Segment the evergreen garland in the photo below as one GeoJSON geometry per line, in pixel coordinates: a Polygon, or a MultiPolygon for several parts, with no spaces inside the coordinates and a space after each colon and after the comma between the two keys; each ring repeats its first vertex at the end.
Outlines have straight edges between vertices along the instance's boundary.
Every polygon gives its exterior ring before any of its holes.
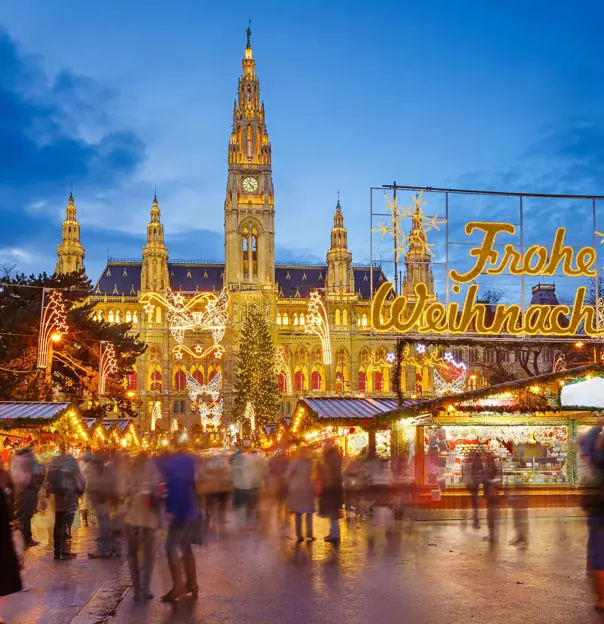
{"type": "Polygon", "coordinates": [[[239,422],[243,420],[247,404],[251,403],[254,409],[256,426],[277,422],[280,398],[277,377],[275,373],[275,352],[272,338],[269,332],[267,324],[261,312],[255,305],[249,308],[245,323],[240,336],[237,361],[237,379],[235,385],[235,396],[234,419],[239,422]]]}
{"type": "Polygon", "coordinates": [[[403,351],[406,343],[401,339],[397,337],[395,348],[395,360],[392,369],[392,387],[397,397],[399,406],[403,404],[404,398],[401,381],[401,377],[403,369],[402,368],[403,351]]]}

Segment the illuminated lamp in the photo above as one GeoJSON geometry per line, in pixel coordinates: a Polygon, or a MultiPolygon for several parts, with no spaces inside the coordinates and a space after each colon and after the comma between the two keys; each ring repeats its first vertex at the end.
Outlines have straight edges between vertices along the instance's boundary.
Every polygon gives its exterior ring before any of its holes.
{"type": "Polygon", "coordinates": [[[531,392],[538,392],[540,391],[540,387],[538,386],[531,386],[530,388],[531,392]]]}
{"type": "Polygon", "coordinates": [[[584,343],[580,341],[579,341],[575,343],[575,347],[578,348],[582,348],[584,345],[584,343]]]}
{"type": "Polygon", "coordinates": [[[61,339],[61,334],[57,333],[53,333],[51,337],[51,340],[54,342],[59,342],[61,339]]]}
{"type": "Polygon", "coordinates": [[[472,374],[471,376],[470,374],[470,378],[471,380],[475,380],[477,379],[477,375],[476,374],[472,374]]]}
{"type": "Polygon", "coordinates": [[[123,448],[125,448],[127,446],[127,442],[125,438],[123,439],[122,439],[120,443],[123,448]]]}
{"type": "Polygon", "coordinates": [[[454,411],[454,406],[451,404],[449,404],[447,408],[448,411],[450,412],[454,411]]]}
{"type": "Polygon", "coordinates": [[[411,399],[416,399],[417,397],[417,395],[413,394],[411,395],[411,399]]]}
{"type": "Polygon", "coordinates": [[[133,398],[135,395],[134,391],[129,391],[128,390],[127,395],[129,398],[133,398]]]}
{"type": "Polygon", "coordinates": [[[565,385],[565,381],[564,380],[560,380],[559,383],[560,386],[564,386],[565,385]]]}

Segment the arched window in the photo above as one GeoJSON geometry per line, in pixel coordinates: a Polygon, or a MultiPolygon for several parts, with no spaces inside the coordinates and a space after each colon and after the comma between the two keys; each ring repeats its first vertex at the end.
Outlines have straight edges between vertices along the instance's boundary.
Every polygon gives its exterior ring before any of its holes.
{"type": "Polygon", "coordinates": [[[293,320],[293,325],[298,325],[298,315],[295,311],[292,316],[293,320]]]}
{"type": "Polygon", "coordinates": [[[375,372],[374,379],[374,390],[377,392],[382,392],[384,391],[383,382],[383,375],[381,371],[381,370],[375,372]]]}
{"type": "Polygon", "coordinates": [[[113,310],[110,310],[108,313],[108,322],[110,323],[114,323],[114,314],[113,310]]]}
{"type": "Polygon", "coordinates": [[[134,369],[128,374],[127,379],[127,386],[128,390],[136,391],[137,389],[137,376],[136,369],[134,369]]]}
{"type": "Polygon", "coordinates": [[[156,345],[151,345],[149,348],[149,360],[152,361],[160,361],[161,359],[161,352],[160,348],[156,345]]]}
{"type": "Polygon", "coordinates": [[[161,369],[159,365],[155,365],[152,370],[150,377],[150,391],[162,392],[162,374],[161,369]]]}
{"type": "Polygon", "coordinates": [[[279,313],[277,313],[276,317],[276,321],[277,325],[281,325],[282,323],[281,314],[279,313]]]}
{"type": "Polygon", "coordinates": [[[284,312],[283,315],[283,325],[288,325],[289,323],[288,313],[286,312],[284,312]]]}
{"type": "Polygon", "coordinates": [[[336,374],[335,384],[335,388],[336,392],[342,392],[343,388],[343,377],[342,372],[338,371],[336,374]]]}
{"type": "Polygon", "coordinates": [[[366,374],[364,370],[360,370],[359,373],[359,391],[361,392],[365,392],[366,390],[366,380],[367,382],[366,374]]]}
{"type": "Polygon", "coordinates": [[[339,282],[342,283],[343,279],[343,269],[342,264],[339,264],[338,267],[338,274],[339,282]]]}
{"type": "Polygon", "coordinates": [[[258,232],[255,226],[252,229],[251,245],[252,251],[252,273],[253,277],[258,278],[258,232]]]}
{"type": "Polygon", "coordinates": [[[299,324],[301,325],[305,325],[305,314],[302,312],[299,317],[299,324]]]}
{"type": "Polygon", "coordinates": [[[174,373],[173,382],[173,389],[176,391],[181,391],[186,389],[186,375],[185,371],[181,368],[177,368],[174,373]]]}
{"type": "Polygon", "coordinates": [[[219,364],[217,364],[213,363],[209,365],[208,370],[208,384],[218,373],[222,374],[221,368],[219,364]]]}
{"type": "Polygon", "coordinates": [[[133,323],[136,324],[138,323],[138,315],[137,311],[134,311],[133,316],[133,323]]]}
{"type": "Polygon", "coordinates": [[[204,377],[203,370],[199,368],[197,368],[193,371],[192,376],[199,384],[203,385],[204,383],[204,377]]]}
{"type": "Polygon", "coordinates": [[[362,316],[362,320],[361,323],[362,327],[367,327],[367,323],[368,319],[367,320],[367,315],[365,312],[362,316]]]}
{"type": "Polygon", "coordinates": [[[323,366],[314,366],[311,375],[311,389],[314,391],[321,391],[325,390],[325,370],[323,366]]]}
{"type": "Polygon", "coordinates": [[[132,321],[132,315],[130,310],[127,310],[126,313],[125,319],[126,323],[131,323],[132,321]]]}
{"type": "Polygon", "coordinates": [[[296,356],[296,362],[299,364],[304,364],[308,362],[308,353],[304,347],[299,347],[296,351],[295,358],[296,356]]]}
{"type": "Polygon", "coordinates": [[[320,347],[315,347],[312,351],[312,362],[315,363],[322,363],[323,361],[323,355],[322,348],[320,347]]]}
{"type": "Polygon", "coordinates": [[[161,325],[162,321],[162,311],[160,306],[156,306],[155,311],[155,322],[157,325],[161,325]]]}
{"type": "Polygon", "coordinates": [[[348,311],[347,309],[343,309],[342,312],[342,325],[344,326],[348,326],[348,311]]]}
{"type": "Polygon", "coordinates": [[[371,351],[367,347],[363,347],[359,352],[359,364],[364,366],[368,365],[371,357],[371,351]]]}
{"type": "Polygon", "coordinates": [[[295,388],[296,392],[303,392],[307,390],[307,380],[306,371],[307,373],[306,367],[299,367],[296,371],[294,376],[295,388]]]}
{"type": "Polygon", "coordinates": [[[335,324],[336,326],[340,326],[341,324],[341,312],[339,308],[335,310],[335,324]]]}
{"type": "Polygon", "coordinates": [[[116,312],[116,323],[121,323],[122,321],[122,314],[120,310],[119,310],[117,311],[116,312]]]}
{"type": "Polygon", "coordinates": [[[101,309],[98,313],[98,318],[99,322],[103,322],[104,320],[104,313],[101,309]]]}
{"type": "Polygon", "coordinates": [[[278,376],[278,380],[279,392],[283,394],[287,392],[287,381],[285,372],[280,372],[278,376]]]}

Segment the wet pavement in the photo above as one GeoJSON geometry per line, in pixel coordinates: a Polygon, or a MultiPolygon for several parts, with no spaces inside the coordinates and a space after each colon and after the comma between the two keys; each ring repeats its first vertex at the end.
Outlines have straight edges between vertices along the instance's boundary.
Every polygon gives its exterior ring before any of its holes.
{"type": "MultiPolygon", "coordinates": [[[[83,556],[72,562],[53,562],[51,550],[38,547],[27,552],[26,585],[32,590],[0,600],[0,614],[11,624],[90,624],[95,621],[122,624],[133,622],[217,624],[390,623],[537,623],[604,622],[594,612],[585,572],[585,522],[579,518],[532,518],[528,548],[511,547],[507,542],[514,536],[512,524],[504,520],[499,525],[499,539],[495,546],[483,540],[487,530],[466,528],[458,522],[401,523],[392,535],[386,536],[382,526],[374,530],[364,520],[343,526],[341,547],[335,549],[321,540],[297,546],[292,539],[279,532],[274,521],[259,530],[236,529],[231,522],[222,536],[211,534],[204,546],[196,549],[200,595],[197,601],[187,598],[174,606],[161,604],[158,599],[142,604],[131,601],[126,562],[117,559],[93,561],[83,556]]],[[[159,548],[152,590],[158,598],[170,586],[165,556],[159,548]]],[[[92,539],[92,530],[79,529],[75,541],[77,551],[85,555],[92,539]]],[[[320,519],[315,522],[317,536],[326,535],[326,522],[320,519]]]]}

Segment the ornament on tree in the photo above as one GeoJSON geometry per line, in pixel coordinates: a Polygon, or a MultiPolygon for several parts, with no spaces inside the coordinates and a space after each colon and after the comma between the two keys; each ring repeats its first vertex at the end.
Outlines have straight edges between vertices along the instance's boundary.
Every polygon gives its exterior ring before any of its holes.
{"type": "Polygon", "coordinates": [[[287,349],[282,344],[276,349],[275,372],[277,376],[283,374],[286,382],[285,385],[285,394],[291,394],[291,370],[289,364],[289,357],[287,349]]]}

